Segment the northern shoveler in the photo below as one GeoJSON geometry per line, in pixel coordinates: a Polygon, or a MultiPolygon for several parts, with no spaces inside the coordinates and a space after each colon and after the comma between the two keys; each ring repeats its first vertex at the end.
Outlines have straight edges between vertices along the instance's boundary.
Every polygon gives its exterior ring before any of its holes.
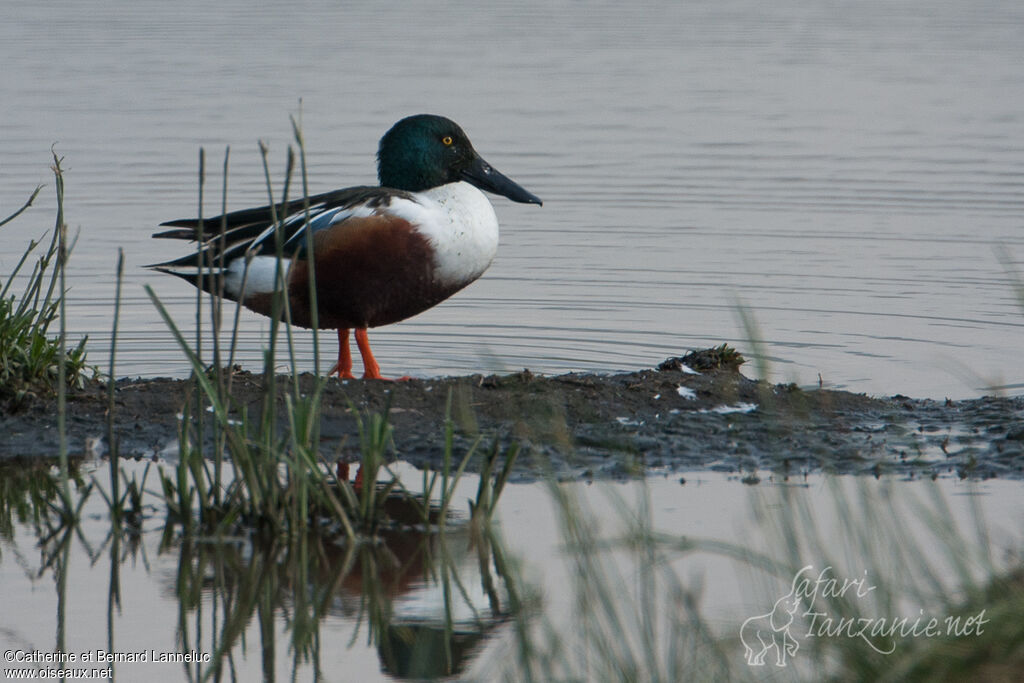
{"type": "MultiPolygon", "coordinates": [[[[445,117],[422,114],[401,119],[381,138],[377,157],[380,186],[352,187],[310,197],[286,203],[234,212],[202,220],[202,246],[195,253],[150,267],[175,275],[262,314],[270,316],[276,278],[275,217],[281,227],[291,322],[307,328],[313,326],[306,230],[312,230],[316,288],[317,328],[337,329],[340,348],[336,370],[340,378],[353,378],[348,336],[354,327],[366,379],[382,379],[368,342],[367,328],[398,322],[434,306],[480,277],[496,255],[499,231],[495,211],[479,187],[517,202],[541,205],[540,199],[491,167],[479,156],[460,127],[445,117]],[[200,264],[206,265],[200,279],[200,264]]],[[[196,240],[200,238],[199,219],[180,219],[161,224],[174,228],[153,237],[196,240]]]]}

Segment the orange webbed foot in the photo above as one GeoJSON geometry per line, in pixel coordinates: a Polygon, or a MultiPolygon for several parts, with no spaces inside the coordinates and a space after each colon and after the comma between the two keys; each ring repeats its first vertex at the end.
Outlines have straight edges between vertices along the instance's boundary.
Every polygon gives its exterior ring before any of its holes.
{"type": "Polygon", "coordinates": [[[364,328],[355,329],[355,338],[362,357],[364,368],[363,380],[369,380],[394,381],[408,381],[413,378],[409,376],[403,376],[396,379],[385,377],[381,375],[379,365],[376,361],[370,348],[367,330],[364,328]]]}

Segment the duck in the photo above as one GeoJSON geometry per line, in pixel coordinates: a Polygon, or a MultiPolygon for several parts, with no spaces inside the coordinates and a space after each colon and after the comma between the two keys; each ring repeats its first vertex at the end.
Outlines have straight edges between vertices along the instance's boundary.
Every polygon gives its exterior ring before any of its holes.
{"type": "Polygon", "coordinates": [[[377,156],[378,186],[350,187],[300,199],[203,218],[177,219],[159,225],[171,229],[153,234],[155,238],[199,241],[198,249],[188,255],[148,267],[179,277],[195,286],[266,316],[274,315],[274,299],[280,288],[287,291],[289,323],[300,327],[337,330],[339,344],[338,361],[327,374],[354,380],[349,334],[353,331],[366,379],[384,379],[369,344],[368,329],[400,322],[435,306],[478,279],[497,256],[499,223],[485,190],[518,203],[542,205],[542,200],[493,168],[476,151],[461,127],[447,117],[420,113],[397,121],[380,139],[377,156]],[[281,256],[282,277],[278,277],[278,252],[281,256]],[[311,294],[310,279],[315,280],[315,299],[311,294]]]}

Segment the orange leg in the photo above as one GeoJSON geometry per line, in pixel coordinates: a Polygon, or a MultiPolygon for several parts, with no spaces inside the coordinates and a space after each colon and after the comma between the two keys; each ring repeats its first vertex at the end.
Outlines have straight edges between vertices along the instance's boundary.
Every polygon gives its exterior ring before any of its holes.
{"type": "Polygon", "coordinates": [[[370,348],[367,331],[366,328],[357,328],[355,331],[355,339],[363,360],[364,370],[363,379],[387,379],[381,376],[379,366],[374,357],[370,348]]]}
{"type": "Polygon", "coordinates": [[[337,372],[339,379],[353,379],[355,378],[352,372],[353,363],[348,341],[349,333],[349,328],[338,328],[339,352],[338,363],[329,370],[327,374],[329,376],[337,372]]]}

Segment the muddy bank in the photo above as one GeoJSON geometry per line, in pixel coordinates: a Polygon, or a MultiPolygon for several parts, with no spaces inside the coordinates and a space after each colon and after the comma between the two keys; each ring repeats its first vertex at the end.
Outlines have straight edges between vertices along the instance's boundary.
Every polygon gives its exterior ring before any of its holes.
{"type": "MultiPolygon", "coordinates": [[[[418,466],[440,464],[447,397],[451,393],[457,455],[482,434],[487,445],[495,438],[505,445],[515,441],[527,446],[518,464],[518,478],[533,478],[550,464],[560,477],[625,476],[648,467],[680,471],[708,469],[740,473],[750,483],[769,474],[796,476],[815,471],[879,475],[987,477],[1024,478],[1024,397],[945,401],[919,400],[898,396],[878,398],[832,390],[803,390],[792,385],[770,385],[748,379],[717,348],[666,361],[656,368],[615,375],[577,374],[543,377],[526,372],[503,376],[473,376],[415,380],[397,383],[329,380],[324,393],[321,421],[321,450],[328,456],[354,460],[358,452],[357,424],[351,409],[382,412],[389,401],[396,455],[418,466]]],[[[120,455],[131,457],[175,456],[182,409],[194,385],[186,380],[160,378],[117,381],[114,420],[120,455]]],[[[0,407],[0,458],[54,456],[58,445],[54,400],[34,398],[16,409],[0,407]]],[[[107,398],[104,384],[96,383],[69,394],[68,431],[71,454],[95,456],[106,451],[107,398]]],[[[237,371],[233,378],[234,410],[259,415],[264,377],[237,371]]],[[[283,416],[283,390],[291,380],[279,377],[278,414],[283,416]]],[[[314,378],[303,375],[300,385],[309,392],[314,378]]]]}

